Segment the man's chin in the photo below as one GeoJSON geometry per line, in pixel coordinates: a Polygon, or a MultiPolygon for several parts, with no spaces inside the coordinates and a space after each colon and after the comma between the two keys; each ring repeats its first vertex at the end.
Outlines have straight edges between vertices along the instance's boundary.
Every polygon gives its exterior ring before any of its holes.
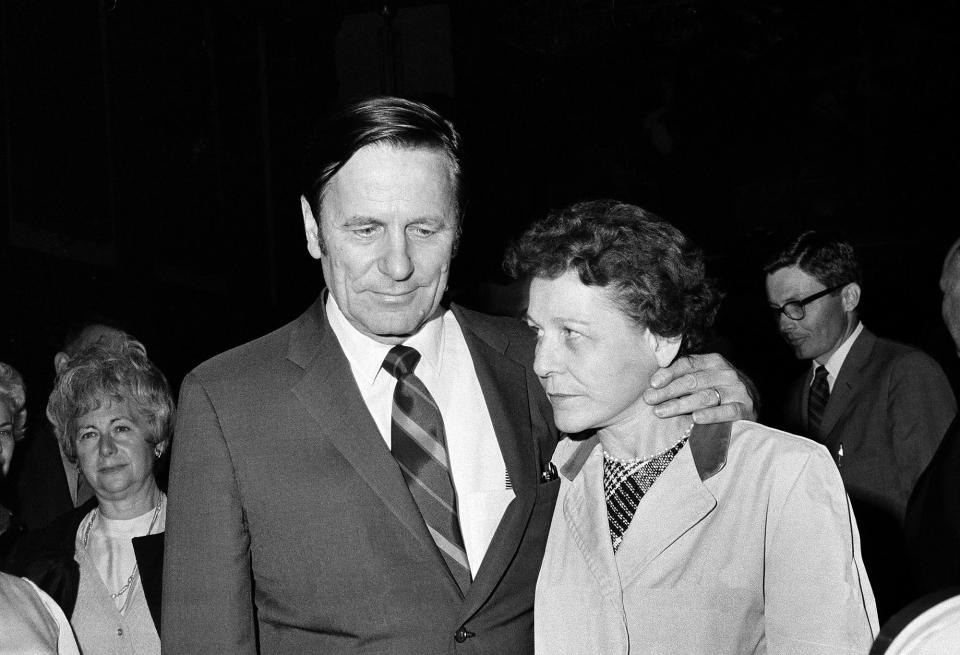
{"type": "Polygon", "coordinates": [[[384,324],[371,325],[365,331],[370,337],[379,342],[387,344],[394,345],[401,343],[415,334],[422,328],[424,322],[412,321],[384,324]]]}

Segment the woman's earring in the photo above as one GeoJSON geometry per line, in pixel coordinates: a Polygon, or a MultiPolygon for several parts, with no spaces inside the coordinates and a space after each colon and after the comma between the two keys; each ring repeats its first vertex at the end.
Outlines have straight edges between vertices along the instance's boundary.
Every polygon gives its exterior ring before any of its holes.
{"type": "Polygon", "coordinates": [[[155,451],[155,457],[158,458],[162,455],[162,450],[160,447],[156,447],[154,453],[155,451]]]}

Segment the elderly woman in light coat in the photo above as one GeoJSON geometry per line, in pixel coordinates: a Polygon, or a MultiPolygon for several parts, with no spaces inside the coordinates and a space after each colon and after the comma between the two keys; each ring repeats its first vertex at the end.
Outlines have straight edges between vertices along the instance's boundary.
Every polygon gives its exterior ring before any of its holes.
{"type": "Polygon", "coordinates": [[[715,315],[719,297],[704,275],[703,259],[676,228],[639,208],[610,200],[576,204],[531,227],[508,257],[508,269],[531,279],[527,320],[538,336],[535,369],[551,402],[557,426],[570,436],[559,444],[553,459],[562,484],[536,589],[535,644],[537,653],[682,653],[686,655],[728,653],[867,653],[877,628],[875,602],[861,561],[859,538],[839,474],[827,450],[812,441],[746,421],[710,426],[694,425],[690,417],[659,419],[641,397],[654,371],[697,347],[715,315]]]}

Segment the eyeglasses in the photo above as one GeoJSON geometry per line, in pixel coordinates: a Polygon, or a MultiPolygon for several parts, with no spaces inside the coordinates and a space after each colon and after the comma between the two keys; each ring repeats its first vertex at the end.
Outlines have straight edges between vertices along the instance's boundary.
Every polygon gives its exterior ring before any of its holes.
{"type": "Polygon", "coordinates": [[[796,301],[788,302],[779,307],[773,306],[769,307],[775,318],[779,318],[779,315],[782,314],[793,320],[799,321],[805,317],[805,307],[806,305],[840,289],[849,283],[843,283],[826,289],[796,301]]]}

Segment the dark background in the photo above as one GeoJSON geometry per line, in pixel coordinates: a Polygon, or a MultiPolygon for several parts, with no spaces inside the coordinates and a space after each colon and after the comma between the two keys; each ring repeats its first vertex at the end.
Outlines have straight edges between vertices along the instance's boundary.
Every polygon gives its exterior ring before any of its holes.
{"type": "Polygon", "coordinates": [[[572,200],[613,196],[659,212],[701,244],[728,297],[718,319],[719,349],[757,381],[767,400],[799,369],[766,316],[760,267],[771,246],[807,227],[841,229],[856,243],[867,271],[862,304],[864,321],[878,333],[919,345],[951,365],[956,359],[940,320],[938,281],[941,259],[960,229],[953,197],[958,171],[957,2],[617,1],[312,2],[60,1],[0,0],[2,150],[0,205],[0,358],[22,370],[33,393],[46,394],[65,326],[96,312],[113,318],[142,340],[176,388],[188,370],[209,356],[284,324],[305,309],[322,285],[320,266],[305,251],[296,180],[301,149],[312,126],[339,102],[367,93],[392,93],[427,101],[454,120],[466,139],[472,197],[449,294],[465,304],[497,313],[513,311],[518,296],[498,268],[503,249],[531,220],[572,200]]]}

